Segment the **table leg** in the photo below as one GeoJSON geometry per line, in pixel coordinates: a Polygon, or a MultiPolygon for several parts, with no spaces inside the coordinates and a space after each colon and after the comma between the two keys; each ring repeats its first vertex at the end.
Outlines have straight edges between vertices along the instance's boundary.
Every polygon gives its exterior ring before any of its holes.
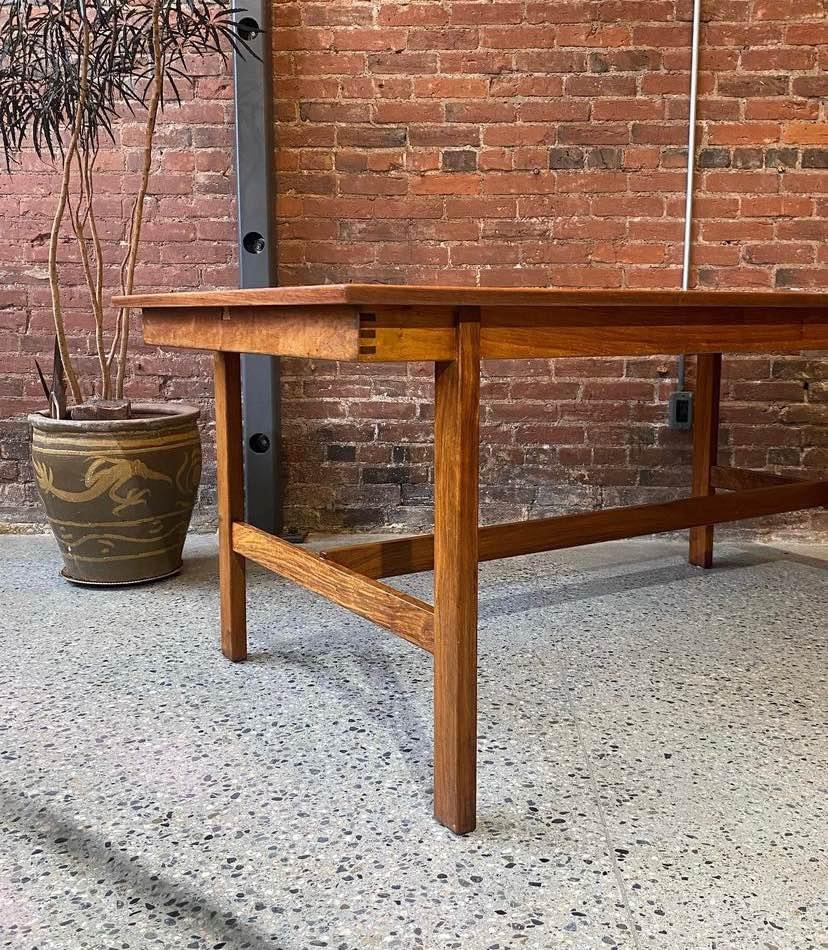
{"type": "MultiPolygon", "coordinates": [[[[717,463],[719,428],[719,409],[722,357],[720,353],[697,355],[697,378],[694,403],[692,496],[709,496],[715,493],[712,483],[712,469],[717,463]]],[[[689,562],[699,567],[710,568],[713,562],[713,545],[714,527],[710,525],[690,528],[689,562]]]]}
{"type": "Polygon", "coordinates": [[[434,602],[435,614],[434,657],[434,814],[438,821],[459,835],[473,831],[476,821],[477,685],[477,621],[480,327],[478,311],[462,312],[458,328],[458,357],[454,361],[435,364],[435,521],[434,602]]]}
{"type": "Polygon", "coordinates": [[[232,550],[232,524],[244,519],[244,482],[242,446],[241,377],[239,353],[216,352],[214,366],[215,396],[218,513],[219,527],[219,567],[221,630],[221,648],[225,656],[234,661],[245,660],[247,655],[245,559],[232,550]]]}

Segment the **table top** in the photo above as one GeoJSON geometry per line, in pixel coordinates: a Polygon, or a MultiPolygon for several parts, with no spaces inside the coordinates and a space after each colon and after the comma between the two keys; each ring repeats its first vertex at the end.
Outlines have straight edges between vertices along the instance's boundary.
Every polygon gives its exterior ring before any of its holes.
{"type": "Polygon", "coordinates": [[[459,320],[479,321],[482,358],[542,358],[576,356],[632,356],[707,352],[775,352],[828,349],[828,293],[751,291],[577,290],[549,288],[498,288],[352,284],[134,295],[113,298],[114,305],[142,308],[146,342],[175,347],[355,361],[388,361],[451,360],[457,354],[456,331],[459,320]]]}
{"type": "Polygon", "coordinates": [[[828,308],[828,293],[816,293],[777,291],[742,291],[589,289],[473,287],[417,285],[361,284],[356,283],[168,293],[136,294],[112,298],[116,306],[167,308],[262,306],[281,307],[346,305],[365,306],[548,307],[598,306],[616,309],[662,306],[701,307],[753,307],[828,308]]]}

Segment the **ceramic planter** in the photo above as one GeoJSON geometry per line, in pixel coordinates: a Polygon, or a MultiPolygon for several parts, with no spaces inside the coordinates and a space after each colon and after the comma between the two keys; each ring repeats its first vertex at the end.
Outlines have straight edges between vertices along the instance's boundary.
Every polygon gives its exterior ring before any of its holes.
{"type": "Polygon", "coordinates": [[[38,488],[64,560],[63,576],[74,582],[92,584],[126,584],[155,580],[175,574],[180,569],[183,545],[197,494],[201,470],[201,447],[197,421],[200,411],[192,407],[166,404],[133,404],[131,419],[99,421],[53,419],[38,413],[28,417],[32,427],[32,461],[38,488]]]}

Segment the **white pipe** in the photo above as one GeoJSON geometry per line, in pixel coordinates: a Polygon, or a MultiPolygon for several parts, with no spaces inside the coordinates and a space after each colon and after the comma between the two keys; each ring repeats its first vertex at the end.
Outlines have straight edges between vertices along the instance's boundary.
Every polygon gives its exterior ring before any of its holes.
{"type": "Polygon", "coordinates": [[[694,0],[693,9],[689,103],[687,162],[682,279],[682,289],[686,291],[689,287],[690,272],[691,236],[693,220],[693,203],[696,145],[696,122],[700,24],[701,0],[694,0]]]}
{"type": "MultiPolygon", "coordinates": [[[[698,76],[701,0],[694,0],[693,7],[688,129],[687,161],[682,276],[682,290],[689,290],[691,257],[694,185],[696,150],[696,123],[698,76]]],[[[681,355],[678,362],[678,391],[684,391],[686,378],[686,357],[681,355]]]]}

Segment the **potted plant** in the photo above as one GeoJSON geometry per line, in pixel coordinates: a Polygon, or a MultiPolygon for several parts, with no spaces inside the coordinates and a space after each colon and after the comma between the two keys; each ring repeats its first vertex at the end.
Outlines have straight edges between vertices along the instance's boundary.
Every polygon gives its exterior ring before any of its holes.
{"type": "Polygon", "coordinates": [[[181,101],[178,87],[192,75],[192,59],[217,54],[226,60],[226,47],[247,48],[233,21],[237,11],[223,0],[11,0],[0,7],[0,130],[7,172],[12,172],[27,147],[55,168],[54,214],[48,248],[48,272],[56,339],[55,364],[51,386],[37,367],[49,400],[49,409],[31,416],[33,469],[46,512],[64,558],[64,576],[75,582],[119,584],[151,580],[177,573],[200,479],[201,455],[197,408],[166,403],[131,403],[124,398],[131,316],[125,308],[110,315],[107,300],[112,289],[128,294],[133,289],[159,116],[168,104],[181,101]],[[144,127],[141,163],[122,240],[105,241],[98,226],[95,191],[96,162],[103,141],[114,142],[117,123],[124,114],[141,116],[144,127]],[[68,239],[81,266],[93,321],[97,379],[82,379],[69,348],[62,306],[61,250],[68,239]]]}

